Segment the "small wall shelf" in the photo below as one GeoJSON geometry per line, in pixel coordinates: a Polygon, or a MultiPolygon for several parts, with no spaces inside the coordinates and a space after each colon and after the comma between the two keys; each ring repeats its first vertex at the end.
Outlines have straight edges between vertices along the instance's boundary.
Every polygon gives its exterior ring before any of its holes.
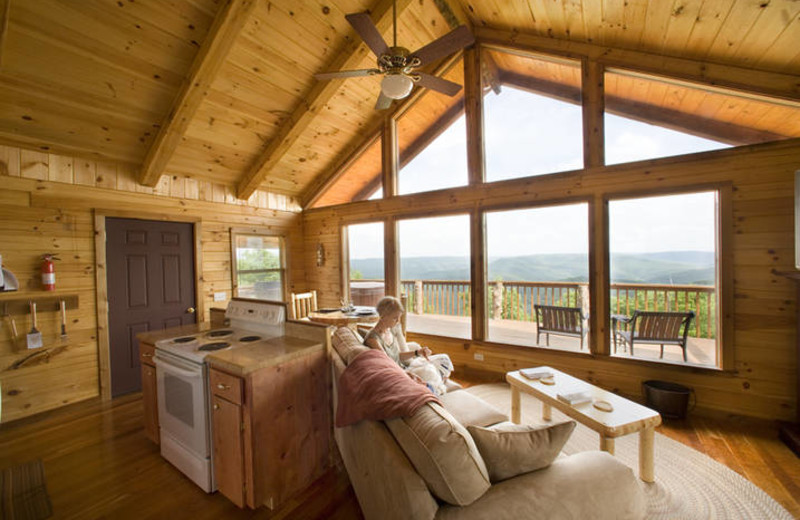
{"type": "Polygon", "coordinates": [[[64,300],[66,309],[67,310],[79,309],[79,299],[77,294],[29,294],[26,298],[16,292],[6,294],[0,293],[0,317],[7,315],[13,316],[30,314],[30,301],[36,303],[37,309],[37,313],[60,312],[60,301],[64,300]]]}

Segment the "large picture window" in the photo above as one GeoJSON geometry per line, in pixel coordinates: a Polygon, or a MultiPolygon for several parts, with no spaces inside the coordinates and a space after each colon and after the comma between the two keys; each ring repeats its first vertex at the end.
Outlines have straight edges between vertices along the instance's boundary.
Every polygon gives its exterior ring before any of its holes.
{"type": "Polygon", "coordinates": [[[528,346],[537,346],[588,353],[589,281],[589,244],[588,203],[563,205],[516,210],[488,212],[486,216],[486,227],[488,266],[488,284],[487,291],[488,339],[495,342],[528,346]]]}
{"type": "Polygon", "coordinates": [[[350,300],[354,305],[363,306],[375,306],[385,294],[384,255],[384,222],[371,223],[350,225],[346,227],[348,262],[348,273],[350,300]]]}
{"type": "Polygon", "coordinates": [[[285,282],[285,245],[283,237],[264,234],[232,230],[231,235],[232,272],[233,282],[233,295],[239,297],[277,301],[286,301],[285,282]]]}

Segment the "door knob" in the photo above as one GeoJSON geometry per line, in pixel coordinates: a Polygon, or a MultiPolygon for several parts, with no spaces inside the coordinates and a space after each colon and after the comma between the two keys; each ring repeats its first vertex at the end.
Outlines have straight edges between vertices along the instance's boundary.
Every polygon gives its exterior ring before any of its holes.
{"type": "Polygon", "coordinates": [[[186,311],[186,312],[191,314],[196,312],[194,307],[189,307],[186,311]]]}

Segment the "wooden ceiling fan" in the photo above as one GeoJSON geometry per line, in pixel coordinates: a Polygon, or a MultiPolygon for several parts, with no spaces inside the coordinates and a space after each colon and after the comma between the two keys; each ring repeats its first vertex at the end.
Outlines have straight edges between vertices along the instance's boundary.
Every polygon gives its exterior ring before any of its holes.
{"type": "Polygon", "coordinates": [[[393,46],[389,47],[374,24],[368,12],[348,14],[345,18],[377,57],[377,68],[320,73],[314,76],[319,80],[378,75],[384,75],[381,85],[381,92],[375,106],[376,110],[388,109],[394,99],[403,99],[409,95],[415,83],[421,86],[452,96],[456,95],[461,89],[462,85],[416,70],[423,66],[474,43],[474,37],[466,26],[460,26],[444,36],[428,44],[413,52],[397,45],[397,33],[396,2],[393,2],[393,46]]]}

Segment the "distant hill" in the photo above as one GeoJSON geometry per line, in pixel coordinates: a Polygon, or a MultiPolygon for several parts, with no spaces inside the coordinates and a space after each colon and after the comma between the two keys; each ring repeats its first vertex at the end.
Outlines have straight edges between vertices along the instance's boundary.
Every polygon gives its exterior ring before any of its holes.
{"type": "MultiPolygon", "coordinates": [[[[714,285],[714,252],[690,251],[675,251],[677,252],[621,254],[611,255],[611,277],[613,282],[624,283],[714,285]]],[[[585,254],[543,254],[512,257],[490,258],[488,272],[490,280],[521,281],[588,281],[588,260],[585,254]]],[[[466,257],[442,256],[438,257],[418,257],[405,259],[401,264],[401,279],[406,280],[469,280],[470,259],[466,257]]],[[[363,278],[381,278],[383,274],[383,260],[372,258],[352,260],[352,270],[360,272],[363,278]]]]}

